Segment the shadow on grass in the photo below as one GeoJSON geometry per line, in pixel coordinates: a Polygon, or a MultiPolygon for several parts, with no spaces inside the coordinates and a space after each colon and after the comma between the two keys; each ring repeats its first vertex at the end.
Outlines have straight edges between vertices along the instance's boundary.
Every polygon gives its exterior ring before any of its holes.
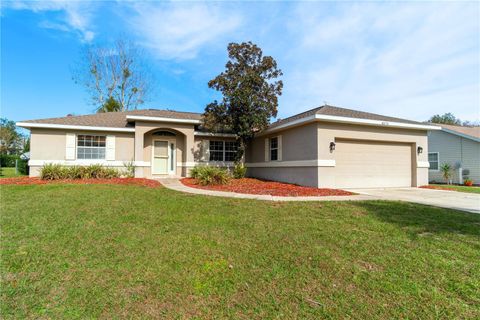
{"type": "Polygon", "coordinates": [[[365,209],[372,215],[385,222],[393,224],[407,230],[416,237],[421,233],[430,233],[435,234],[446,233],[472,235],[480,237],[480,215],[476,214],[424,205],[400,202],[368,201],[356,203],[357,205],[365,209]]]}

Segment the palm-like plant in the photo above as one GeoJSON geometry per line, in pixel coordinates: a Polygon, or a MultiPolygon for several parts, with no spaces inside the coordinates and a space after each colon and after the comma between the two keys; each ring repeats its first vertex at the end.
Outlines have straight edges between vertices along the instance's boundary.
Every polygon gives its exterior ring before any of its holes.
{"type": "Polygon", "coordinates": [[[448,163],[444,163],[440,166],[440,170],[442,173],[443,178],[446,180],[447,184],[450,184],[450,179],[452,176],[452,166],[448,163]]]}

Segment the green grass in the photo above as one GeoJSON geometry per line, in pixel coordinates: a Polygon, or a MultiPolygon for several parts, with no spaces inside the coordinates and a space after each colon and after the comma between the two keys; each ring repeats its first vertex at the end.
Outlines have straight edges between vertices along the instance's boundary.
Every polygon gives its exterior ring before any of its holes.
{"type": "Polygon", "coordinates": [[[130,186],[86,185],[35,185],[31,186],[2,186],[1,191],[1,319],[34,318],[158,318],[323,319],[351,318],[362,319],[425,319],[480,318],[480,215],[407,203],[379,201],[359,202],[303,202],[281,203],[187,195],[169,190],[130,186]]]}
{"type": "Polygon", "coordinates": [[[0,178],[1,178],[17,177],[24,176],[23,174],[16,174],[15,169],[14,167],[0,167],[0,178]]]}
{"type": "Polygon", "coordinates": [[[430,186],[437,186],[445,189],[449,189],[453,191],[461,192],[474,193],[480,194],[480,187],[474,186],[468,186],[452,185],[434,184],[430,186]]]}

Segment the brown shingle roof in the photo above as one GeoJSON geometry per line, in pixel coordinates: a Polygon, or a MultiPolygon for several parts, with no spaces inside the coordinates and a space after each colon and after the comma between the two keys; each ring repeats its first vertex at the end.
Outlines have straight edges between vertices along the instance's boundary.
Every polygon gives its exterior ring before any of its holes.
{"type": "Polygon", "coordinates": [[[449,130],[454,131],[458,133],[470,136],[475,138],[480,139],[480,127],[476,126],[477,127],[465,126],[450,125],[442,124],[437,124],[437,125],[449,130]]]}
{"type": "Polygon", "coordinates": [[[328,105],[324,105],[298,114],[284,119],[279,120],[271,124],[269,128],[273,128],[279,125],[294,121],[295,120],[308,117],[316,114],[343,117],[344,117],[373,120],[385,121],[405,123],[414,124],[422,124],[422,123],[414,121],[398,118],[386,116],[365,112],[349,109],[332,106],[328,105]]]}
{"type": "Polygon", "coordinates": [[[143,110],[136,110],[121,112],[100,113],[80,116],[70,116],[35,120],[21,121],[28,123],[51,124],[70,125],[104,127],[120,128],[131,127],[132,125],[127,122],[126,116],[129,115],[144,116],[195,120],[199,120],[203,117],[200,113],[182,112],[167,110],[145,109],[143,110]]]}

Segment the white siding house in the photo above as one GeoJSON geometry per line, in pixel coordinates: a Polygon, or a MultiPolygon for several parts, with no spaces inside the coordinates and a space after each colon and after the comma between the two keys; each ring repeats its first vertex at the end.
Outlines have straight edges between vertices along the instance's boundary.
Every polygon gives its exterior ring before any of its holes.
{"type": "Polygon", "coordinates": [[[442,125],[442,131],[430,131],[428,139],[428,158],[430,166],[429,171],[429,182],[436,183],[445,182],[439,167],[445,163],[449,163],[454,168],[452,182],[462,184],[465,178],[473,180],[474,184],[480,184],[480,127],[464,127],[448,125],[442,125]]]}

